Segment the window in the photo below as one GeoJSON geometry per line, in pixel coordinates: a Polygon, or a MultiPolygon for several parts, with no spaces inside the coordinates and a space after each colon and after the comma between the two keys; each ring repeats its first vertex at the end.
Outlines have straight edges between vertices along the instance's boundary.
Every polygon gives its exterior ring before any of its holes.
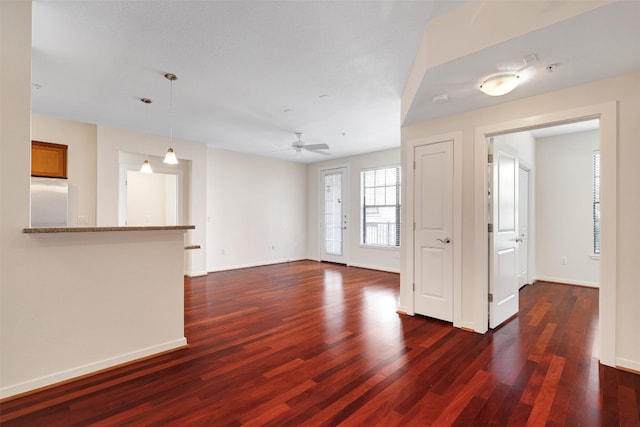
{"type": "Polygon", "coordinates": [[[375,246],[400,247],[400,166],[366,170],[361,172],[362,214],[362,227],[361,244],[375,246]]]}
{"type": "Polygon", "coordinates": [[[600,254],[600,152],[597,150],[593,152],[593,251],[596,255],[600,254]]]}

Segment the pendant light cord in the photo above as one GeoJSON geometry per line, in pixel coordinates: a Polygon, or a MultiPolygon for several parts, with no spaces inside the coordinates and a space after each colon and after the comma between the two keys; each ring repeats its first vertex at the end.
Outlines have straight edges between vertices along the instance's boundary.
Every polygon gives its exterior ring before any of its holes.
{"type": "Polygon", "coordinates": [[[174,79],[170,79],[170,145],[172,148],[173,144],[173,85],[174,79]]]}

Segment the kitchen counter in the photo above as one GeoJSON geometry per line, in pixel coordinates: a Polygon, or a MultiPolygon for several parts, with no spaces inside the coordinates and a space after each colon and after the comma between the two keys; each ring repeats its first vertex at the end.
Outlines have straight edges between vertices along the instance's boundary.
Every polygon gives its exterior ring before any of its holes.
{"type": "Polygon", "coordinates": [[[180,225],[178,226],[126,226],[122,227],[118,226],[112,227],[47,227],[25,228],[21,231],[26,234],[39,234],[62,233],[80,233],[103,232],[116,232],[139,231],[162,231],[185,230],[195,229],[195,225],[180,225]]]}

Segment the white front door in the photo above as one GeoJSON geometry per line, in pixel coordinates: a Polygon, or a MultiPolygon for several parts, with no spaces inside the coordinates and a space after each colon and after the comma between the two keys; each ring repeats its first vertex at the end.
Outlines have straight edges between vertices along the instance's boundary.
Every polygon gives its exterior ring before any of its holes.
{"type": "Polygon", "coordinates": [[[519,245],[518,280],[519,289],[528,283],[528,249],[529,235],[528,228],[529,190],[529,171],[521,167],[519,169],[519,191],[518,196],[519,206],[518,213],[519,217],[518,228],[519,229],[518,236],[520,240],[519,245]]]}
{"type": "Polygon", "coordinates": [[[453,140],[418,146],[414,150],[415,169],[414,178],[414,216],[415,220],[414,243],[414,278],[415,282],[414,299],[414,309],[415,313],[453,322],[453,140]]]}
{"type": "Polygon", "coordinates": [[[322,210],[321,219],[322,226],[321,235],[322,246],[321,253],[321,260],[326,261],[347,264],[347,256],[346,252],[347,244],[347,234],[346,232],[348,223],[347,218],[347,169],[345,168],[329,169],[321,171],[321,194],[320,194],[322,210]]]}
{"type": "Polygon", "coordinates": [[[517,155],[506,152],[503,148],[493,147],[493,161],[490,166],[491,173],[490,192],[490,202],[492,231],[489,235],[489,324],[491,328],[495,328],[518,312],[519,308],[518,263],[518,217],[519,163],[517,155]]]}

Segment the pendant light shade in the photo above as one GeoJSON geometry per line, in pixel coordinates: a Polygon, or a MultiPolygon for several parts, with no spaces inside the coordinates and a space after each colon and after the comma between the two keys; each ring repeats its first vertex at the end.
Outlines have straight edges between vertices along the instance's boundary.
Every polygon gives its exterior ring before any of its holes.
{"type": "Polygon", "coordinates": [[[491,96],[501,96],[509,93],[517,87],[519,83],[519,76],[515,73],[500,73],[502,74],[497,74],[486,79],[480,86],[480,90],[484,93],[491,96]]]}
{"type": "Polygon", "coordinates": [[[177,164],[179,163],[177,158],[172,148],[169,148],[164,158],[163,162],[167,164],[177,164]]]}
{"type": "Polygon", "coordinates": [[[168,150],[166,154],[163,162],[166,164],[170,164],[174,165],[179,163],[177,157],[174,152],[173,148],[170,147],[173,146],[173,83],[178,77],[174,74],[168,73],[163,76],[170,81],[170,139],[171,145],[168,150]]]}
{"type": "Polygon", "coordinates": [[[150,174],[154,172],[153,171],[150,164],[148,160],[145,159],[141,167],[140,172],[142,173],[146,173],[150,174]]]}

